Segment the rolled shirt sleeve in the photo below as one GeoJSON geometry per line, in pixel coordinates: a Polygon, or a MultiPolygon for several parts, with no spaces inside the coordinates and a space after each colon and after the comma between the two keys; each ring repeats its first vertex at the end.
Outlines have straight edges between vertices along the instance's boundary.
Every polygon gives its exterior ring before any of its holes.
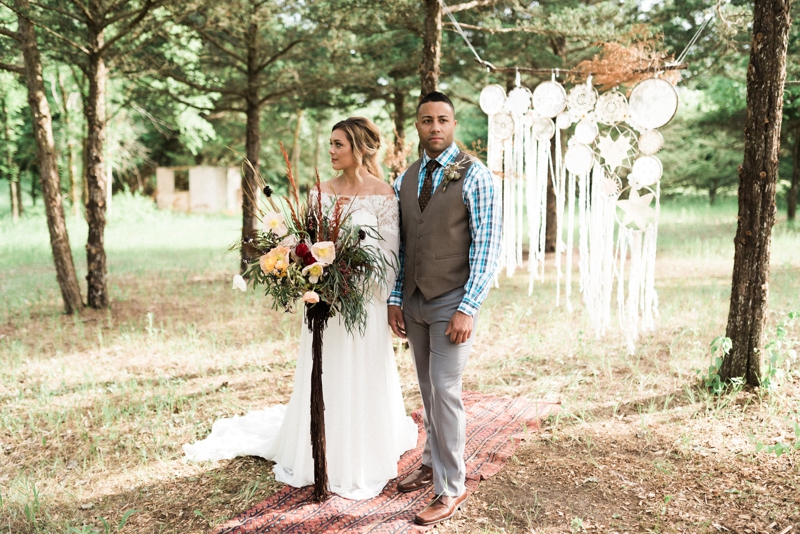
{"type": "Polygon", "coordinates": [[[470,229],[472,242],[469,255],[470,276],[465,286],[466,291],[458,310],[467,315],[473,316],[478,312],[490,289],[493,278],[498,266],[501,248],[502,223],[499,192],[495,186],[494,178],[489,170],[479,162],[474,162],[466,175],[463,190],[464,201],[470,214],[470,229]]]}
{"type": "MultiPolygon", "coordinates": [[[[402,205],[400,208],[400,228],[401,236],[398,257],[397,275],[394,287],[389,296],[387,305],[402,306],[404,283],[404,245],[402,237],[402,205]]],[[[393,187],[399,203],[400,195],[400,189],[405,172],[396,179],[393,187]]]]}

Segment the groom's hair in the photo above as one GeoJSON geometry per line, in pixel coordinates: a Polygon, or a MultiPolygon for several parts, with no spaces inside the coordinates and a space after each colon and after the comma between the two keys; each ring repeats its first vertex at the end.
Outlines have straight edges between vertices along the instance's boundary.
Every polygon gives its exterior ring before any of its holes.
{"type": "Polygon", "coordinates": [[[433,102],[443,102],[449,105],[453,111],[455,117],[455,110],[454,106],[452,102],[445,94],[438,91],[432,91],[423,97],[419,102],[416,111],[418,115],[421,106],[426,103],[433,102]]]}

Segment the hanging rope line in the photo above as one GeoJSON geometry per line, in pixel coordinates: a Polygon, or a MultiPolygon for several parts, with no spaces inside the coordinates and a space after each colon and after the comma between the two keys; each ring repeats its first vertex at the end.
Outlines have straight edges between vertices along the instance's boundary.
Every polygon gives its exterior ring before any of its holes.
{"type": "Polygon", "coordinates": [[[681,54],[677,58],[674,63],[682,63],[685,59],[691,49],[693,48],[700,36],[703,31],[714,16],[713,12],[708,15],[704,21],[700,26],[681,54]]]}
{"type": "MultiPolygon", "coordinates": [[[[447,5],[444,0],[439,0],[442,9],[475,57],[477,63],[486,68],[488,72],[525,72],[535,74],[549,74],[557,72],[572,75],[585,75],[585,72],[572,69],[540,68],[512,67],[498,67],[481,57],[447,5]]],[[[633,70],[635,72],[660,72],[672,70],[685,70],[689,66],[685,59],[714,15],[713,11],[704,21],[676,60],[661,66],[656,66],[633,70]]]]}
{"type": "Polygon", "coordinates": [[[454,26],[474,55],[477,62],[481,63],[485,63],[477,52],[468,38],[450,10],[443,0],[439,0],[440,4],[450,20],[454,26]]]}

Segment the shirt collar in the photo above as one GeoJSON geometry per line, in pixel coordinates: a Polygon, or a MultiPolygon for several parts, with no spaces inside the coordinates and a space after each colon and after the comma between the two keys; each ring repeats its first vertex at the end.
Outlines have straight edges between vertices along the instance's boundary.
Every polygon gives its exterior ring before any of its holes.
{"type": "MultiPolygon", "coordinates": [[[[458,154],[459,150],[455,142],[451,145],[435,158],[441,167],[445,167],[445,166],[453,161],[458,154]]],[[[431,158],[428,155],[423,149],[423,154],[421,163],[421,167],[424,168],[427,164],[431,158]]]]}

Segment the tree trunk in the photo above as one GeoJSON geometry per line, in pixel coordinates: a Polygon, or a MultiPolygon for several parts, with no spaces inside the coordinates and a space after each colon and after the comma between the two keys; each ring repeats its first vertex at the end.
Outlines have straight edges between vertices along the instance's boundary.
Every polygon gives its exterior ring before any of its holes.
{"type": "Polygon", "coordinates": [[[17,205],[20,217],[24,215],[23,197],[22,192],[22,188],[21,173],[18,168],[16,175],[16,184],[17,205]]]}
{"type": "Polygon", "coordinates": [[[318,172],[319,165],[320,145],[320,139],[322,127],[322,123],[318,114],[317,114],[315,123],[314,134],[314,145],[313,162],[313,166],[315,173],[318,172]]]}
{"type": "MultiPolygon", "coordinates": [[[[25,65],[29,107],[32,113],[33,126],[38,155],[38,164],[52,251],[58,283],[61,290],[65,312],[71,314],[81,309],[83,305],[73,260],[65,221],[61,194],[60,179],[56,162],[55,143],[52,128],[52,120],[44,86],[42,65],[36,39],[34,27],[26,17],[20,16],[18,20],[18,31],[25,65]]],[[[23,14],[29,11],[28,0],[15,0],[16,9],[23,14]]]]}
{"type": "Polygon", "coordinates": [[[721,379],[727,380],[743,376],[748,384],[756,387],[760,382],[764,332],[768,299],[768,285],[771,233],[776,214],[775,195],[777,177],[788,37],[790,23],[789,8],[790,0],[756,0],[754,8],[753,35],[747,77],[747,115],[744,131],[745,143],[743,163],[739,169],[739,204],[730,308],[726,332],[732,343],[731,351],[724,357],[720,372],[721,379]]]}
{"type": "Polygon", "coordinates": [[[93,308],[104,308],[108,306],[106,254],[104,248],[104,232],[106,221],[106,190],[107,184],[104,160],[104,149],[106,121],[106,81],[107,73],[103,57],[96,53],[104,43],[103,31],[93,31],[90,25],[89,47],[92,53],[89,57],[88,72],[88,84],[89,88],[85,111],[87,128],[86,159],[87,164],[85,176],[88,188],[88,200],[86,206],[86,217],[89,229],[86,247],[88,272],[87,276],[88,290],[87,304],[93,308]]]}
{"type": "Polygon", "coordinates": [[[792,170],[791,185],[787,197],[787,217],[789,221],[794,221],[796,217],[796,213],[798,190],[800,187],[800,123],[798,123],[795,134],[794,144],[792,154],[792,170]]]}
{"type": "Polygon", "coordinates": [[[298,180],[300,177],[299,166],[301,149],[300,142],[300,137],[302,126],[302,121],[304,113],[304,109],[299,109],[297,113],[295,132],[294,131],[293,142],[291,153],[291,159],[294,175],[298,180]]]}
{"type": "MultiPolygon", "coordinates": [[[[36,178],[36,174],[32,172],[31,177],[31,184],[29,192],[32,202],[32,206],[36,206],[37,195],[36,178]]],[[[38,167],[38,161],[37,163],[37,169],[38,167]]]]}
{"type": "Polygon", "coordinates": [[[419,70],[421,78],[421,98],[429,93],[437,90],[439,81],[442,41],[442,8],[439,0],[424,0],[425,6],[425,23],[423,39],[423,58],[419,70]]]}
{"type": "Polygon", "coordinates": [[[18,182],[15,180],[10,180],[9,185],[9,190],[11,202],[12,212],[12,223],[17,224],[19,220],[18,188],[18,182]]]}
{"type": "Polygon", "coordinates": [[[405,92],[400,89],[395,89],[392,96],[394,112],[392,115],[394,134],[394,142],[393,147],[394,157],[392,158],[391,177],[392,184],[396,180],[406,167],[404,159],[402,156],[405,152],[405,132],[404,128],[406,119],[405,110],[405,92]]]}
{"type": "Polygon", "coordinates": [[[59,89],[63,113],[64,127],[64,136],[66,141],[67,151],[67,160],[70,196],[73,214],[77,216],[79,213],[79,199],[77,179],[75,165],[75,142],[71,133],[71,119],[69,98],[69,94],[66,88],[63,75],[59,72],[58,79],[59,89]]]}
{"type": "Polygon", "coordinates": [[[718,188],[716,182],[713,182],[708,188],[709,199],[709,203],[712,207],[715,203],[718,188]]]}
{"type": "Polygon", "coordinates": [[[18,190],[19,186],[17,174],[14,170],[13,162],[14,146],[11,140],[12,133],[11,128],[11,118],[8,110],[5,106],[5,102],[3,100],[4,136],[6,146],[5,157],[9,183],[9,190],[12,213],[12,220],[14,224],[18,223],[20,214],[19,209],[19,204],[20,196],[18,190]]]}
{"type": "MultiPolygon", "coordinates": [[[[249,237],[257,223],[257,208],[256,201],[257,197],[256,178],[255,173],[259,167],[261,141],[260,134],[260,107],[258,88],[258,27],[255,22],[251,22],[248,31],[247,43],[248,65],[248,86],[246,102],[246,129],[245,152],[249,164],[244,165],[245,171],[242,185],[243,199],[242,239],[249,237]]],[[[244,273],[248,265],[246,261],[246,252],[243,247],[240,263],[240,272],[244,273]]]]}

